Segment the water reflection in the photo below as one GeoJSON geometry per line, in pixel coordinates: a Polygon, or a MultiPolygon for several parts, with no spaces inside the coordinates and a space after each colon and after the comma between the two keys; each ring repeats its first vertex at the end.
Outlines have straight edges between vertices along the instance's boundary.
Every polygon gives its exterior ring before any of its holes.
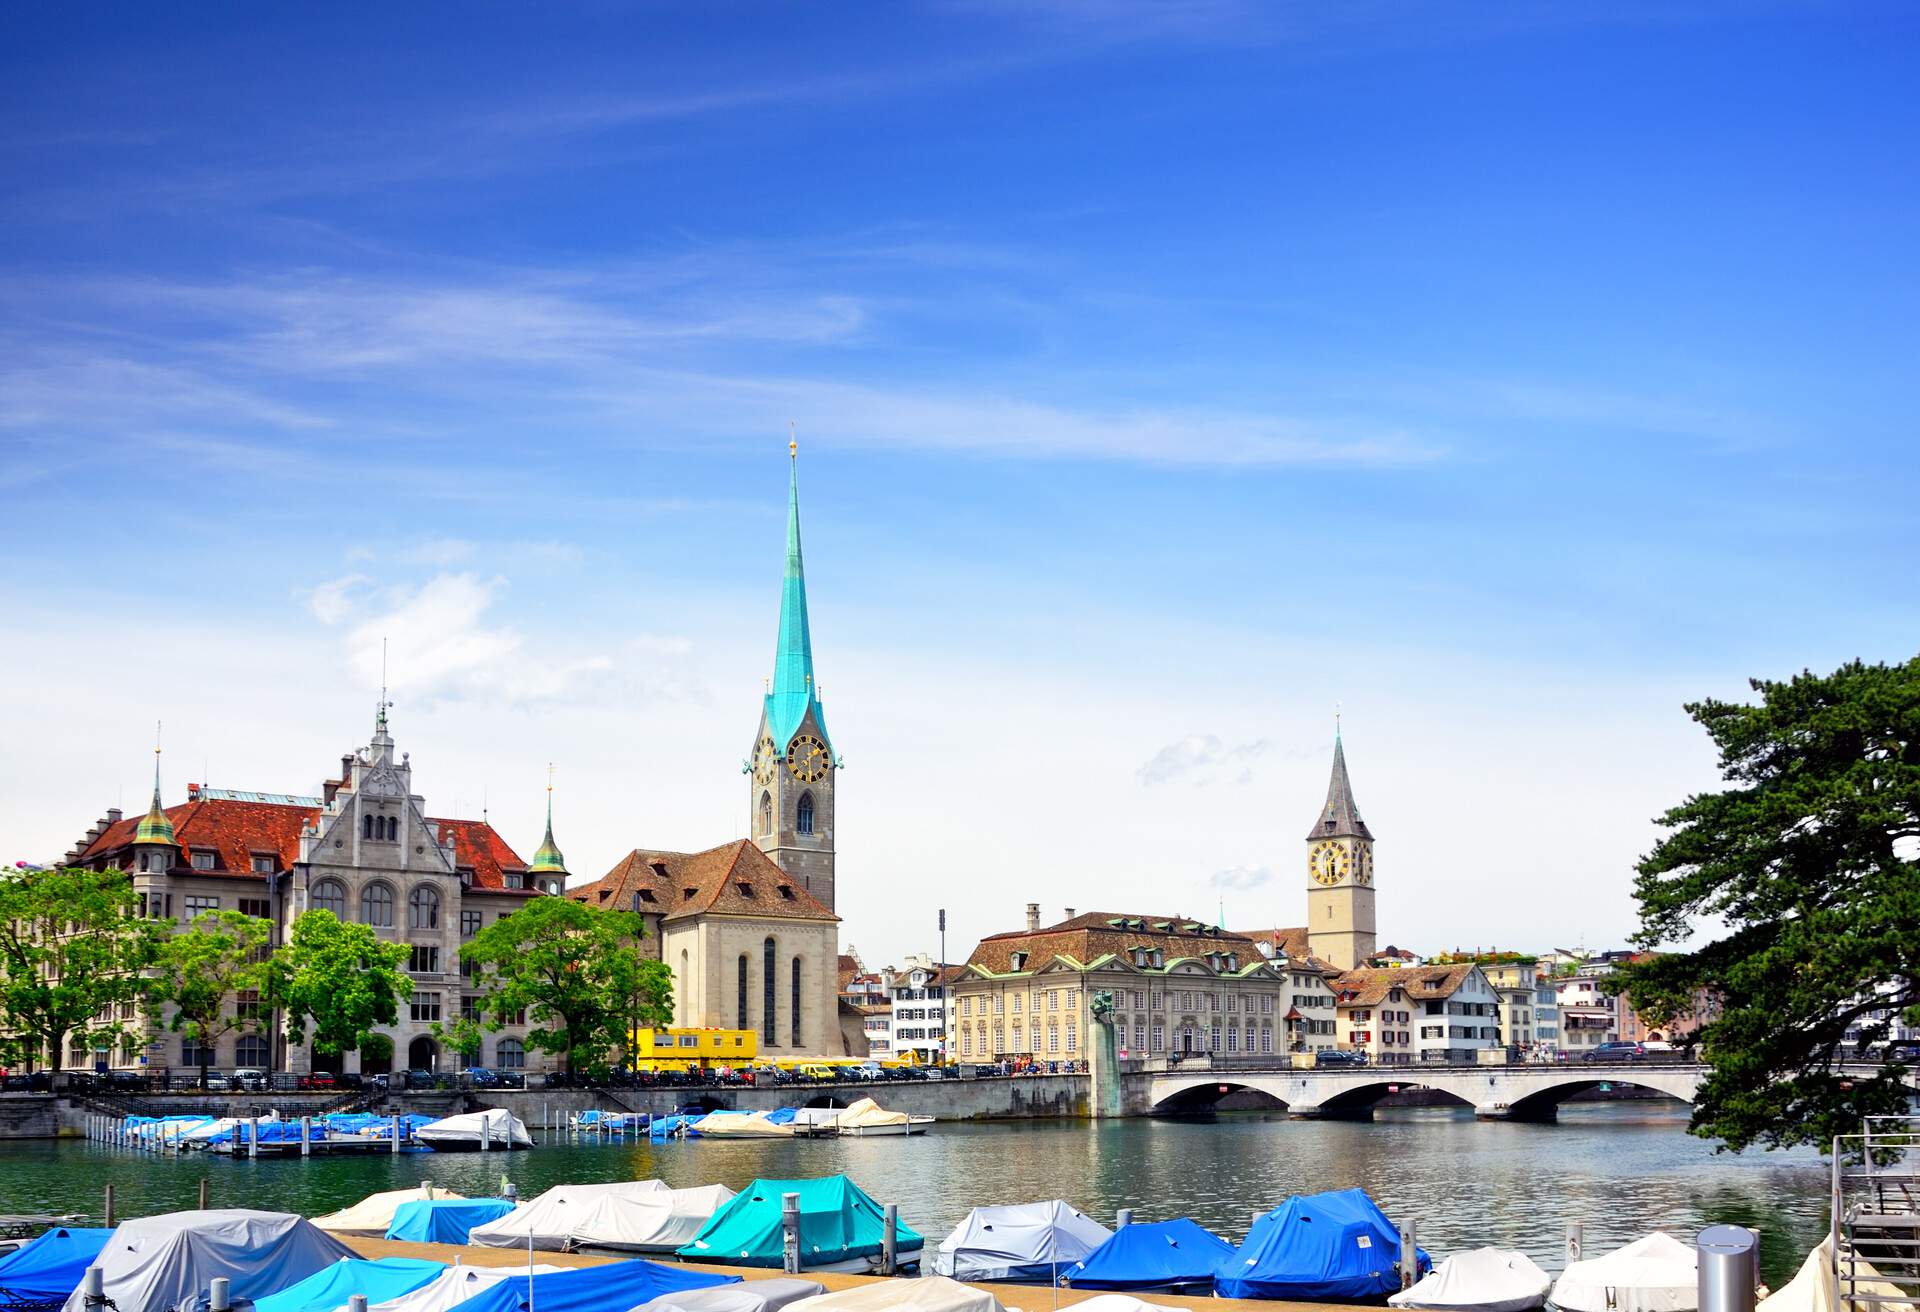
{"type": "Polygon", "coordinates": [[[192,1206],[199,1178],[209,1176],[215,1202],[320,1213],[374,1192],[428,1180],[469,1195],[497,1192],[504,1170],[526,1197],[554,1184],[658,1176],[675,1187],[846,1172],[879,1200],[897,1202],[909,1223],[936,1241],[974,1205],[1063,1197],[1104,1220],[1126,1205],[1142,1220],[1185,1214],[1238,1241],[1253,1214],[1299,1191],[1364,1186],[1396,1220],[1415,1220],[1422,1245],[1437,1254],[1488,1242],[1523,1249],[1550,1270],[1560,1269],[1566,1223],[1582,1223],[1590,1255],[1661,1227],[1685,1238],[1713,1220],[1753,1225],[1762,1232],[1762,1275],[1777,1288],[1824,1231],[1828,1177],[1820,1156],[1809,1150],[1734,1156],[1685,1134],[1686,1110],[1674,1103],[1617,1103],[1566,1106],[1557,1125],[1476,1123],[1469,1113],[1447,1109],[1384,1109],[1373,1123],[1293,1122],[1273,1113],[1232,1114],[1210,1121],[1039,1122],[942,1126],[925,1138],[551,1146],[521,1154],[240,1162],[150,1156],[73,1142],[0,1144],[0,1212],[96,1210],[99,1185],[114,1182],[123,1215],[192,1206]]]}

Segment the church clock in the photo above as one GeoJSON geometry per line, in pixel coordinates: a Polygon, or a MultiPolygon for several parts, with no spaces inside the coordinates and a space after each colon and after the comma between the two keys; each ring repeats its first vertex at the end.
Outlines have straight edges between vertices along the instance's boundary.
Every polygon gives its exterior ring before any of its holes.
{"type": "Polygon", "coordinates": [[[771,736],[763,736],[758,745],[753,764],[753,776],[756,782],[764,787],[771,784],[775,776],[776,766],[776,746],[771,736]]]}
{"type": "Polygon", "coordinates": [[[1349,867],[1347,850],[1344,843],[1333,841],[1322,841],[1313,847],[1309,855],[1310,874],[1319,884],[1330,887],[1340,882],[1346,877],[1349,867]]]}
{"type": "Polygon", "coordinates": [[[824,778],[830,765],[827,747],[820,739],[810,734],[796,736],[789,745],[787,755],[789,769],[795,778],[804,783],[814,783],[824,778]]]}

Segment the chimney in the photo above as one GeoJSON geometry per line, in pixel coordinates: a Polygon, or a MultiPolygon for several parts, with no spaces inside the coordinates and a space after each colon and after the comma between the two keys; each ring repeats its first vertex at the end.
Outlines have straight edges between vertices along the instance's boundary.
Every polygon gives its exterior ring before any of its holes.
{"type": "Polygon", "coordinates": [[[1027,903],[1026,908],[1027,932],[1037,932],[1040,927],[1040,907],[1038,903],[1027,903]]]}
{"type": "Polygon", "coordinates": [[[342,755],[342,763],[341,782],[343,786],[352,778],[352,768],[354,760],[354,753],[349,752],[342,755]]]}
{"type": "Polygon", "coordinates": [[[123,813],[120,807],[108,808],[105,824],[109,827],[120,822],[123,817],[123,813]]]}
{"type": "Polygon", "coordinates": [[[1075,908],[1069,906],[1064,908],[1064,919],[1069,920],[1073,919],[1075,915],[1075,908]]]}
{"type": "Polygon", "coordinates": [[[328,779],[323,782],[322,787],[323,805],[331,805],[343,781],[339,780],[328,779]]]}

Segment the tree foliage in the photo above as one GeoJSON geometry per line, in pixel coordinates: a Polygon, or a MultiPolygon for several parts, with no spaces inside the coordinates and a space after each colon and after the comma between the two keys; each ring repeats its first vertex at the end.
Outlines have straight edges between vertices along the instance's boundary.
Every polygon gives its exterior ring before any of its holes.
{"type": "Polygon", "coordinates": [[[1719,998],[1722,1010],[1701,1030],[1702,1054],[1711,1067],[1694,1105],[1692,1131],[1733,1147],[1829,1144],[1834,1134],[1858,1132],[1862,1116],[1905,1111],[1904,1067],[1873,1074],[1844,1071],[1841,1063],[1886,1037],[1893,1018],[1920,1025],[1920,668],[1919,657],[1895,666],[1852,663],[1825,677],[1804,673],[1786,682],[1753,681],[1757,705],[1706,700],[1686,707],[1717,746],[1728,789],[1693,796],[1660,818],[1669,833],[1638,865],[1639,945],[1646,948],[1687,941],[1701,927],[1720,935],[1701,947],[1649,957],[1623,971],[1620,984],[1638,1011],[1657,1024],[1690,1008],[1701,991],[1719,998]],[[1845,1041],[1850,1027],[1861,1034],[1858,1047],[1845,1041]]]}
{"type": "Polygon", "coordinates": [[[633,1067],[635,1059],[635,1035],[638,1030],[663,1027],[671,1023],[673,1007],[672,972],[664,962],[641,956],[638,952],[630,951],[613,957],[607,985],[619,1002],[609,1016],[613,1028],[605,1035],[606,1050],[622,1052],[626,1066],[633,1067]]]}
{"type": "Polygon", "coordinates": [[[120,872],[94,872],[82,869],[10,871],[0,882],[0,1031],[9,1037],[15,1056],[31,1064],[44,1051],[57,1069],[70,1038],[95,1046],[116,1044],[132,1030],[130,1013],[145,991],[141,971],[153,961],[170,924],[135,916],[136,900],[129,880],[120,872]]]}
{"type": "Polygon", "coordinates": [[[195,1041],[202,1054],[200,1066],[203,1085],[213,1046],[225,1035],[236,1031],[261,1032],[269,1021],[262,999],[269,989],[272,924],[267,920],[228,910],[212,910],[196,916],[186,929],[161,942],[148,985],[148,1009],[154,1020],[195,1041]],[[253,993],[253,999],[243,1001],[235,995],[253,993]]]}
{"type": "Polygon", "coordinates": [[[383,942],[368,925],[342,922],[329,911],[313,908],[295,919],[287,942],[274,958],[273,989],[285,1010],[285,1031],[290,1044],[302,1043],[311,1024],[315,1050],[329,1054],[364,1048],[375,1038],[373,1027],[397,1023],[401,1000],[411,996],[412,983],[403,968],[409,954],[407,945],[383,942]]]}
{"type": "Polygon", "coordinates": [[[628,965],[644,932],[644,917],[635,913],[600,909],[562,896],[532,898],[522,909],[483,928],[462,950],[462,958],[479,969],[480,1010],[488,1029],[497,1030],[523,1011],[532,1023],[526,1041],[540,1051],[563,1054],[567,1073],[602,1064],[624,1018],[632,1012],[636,974],[628,965]]]}

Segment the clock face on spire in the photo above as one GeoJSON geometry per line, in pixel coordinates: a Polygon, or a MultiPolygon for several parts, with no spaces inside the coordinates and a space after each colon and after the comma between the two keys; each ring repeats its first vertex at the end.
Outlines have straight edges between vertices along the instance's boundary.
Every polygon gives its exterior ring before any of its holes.
{"type": "Polygon", "coordinates": [[[804,734],[795,737],[788,747],[787,757],[789,769],[796,779],[805,783],[814,783],[824,778],[831,763],[826,746],[820,739],[810,734],[804,734]]]}
{"type": "Polygon", "coordinates": [[[1364,886],[1370,885],[1373,877],[1373,860],[1371,844],[1361,844],[1355,863],[1355,881],[1364,886]]]}
{"type": "Polygon", "coordinates": [[[757,747],[753,763],[753,776],[756,782],[764,787],[772,783],[776,768],[776,745],[770,736],[763,736],[757,747]]]}
{"type": "Polygon", "coordinates": [[[1310,875],[1318,884],[1331,887],[1346,878],[1349,870],[1349,858],[1345,844],[1327,839],[1316,844],[1310,849],[1309,858],[1310,875]]]}

